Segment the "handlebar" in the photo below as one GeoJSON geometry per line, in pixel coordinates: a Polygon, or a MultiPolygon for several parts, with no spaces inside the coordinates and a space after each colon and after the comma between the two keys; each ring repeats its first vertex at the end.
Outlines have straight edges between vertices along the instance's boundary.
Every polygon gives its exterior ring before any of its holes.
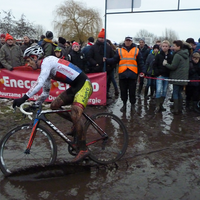
{"type": "Polygon", "coordinates": [[[27,102],[24,103],[20,105],[20,110],[23,114],[27,115],[30,120],[34,119],[30,116],[33,115],[33,112],[28,112],[24,110],[24,106],[27,105],[31,106],[31,103],[27,102]]]}

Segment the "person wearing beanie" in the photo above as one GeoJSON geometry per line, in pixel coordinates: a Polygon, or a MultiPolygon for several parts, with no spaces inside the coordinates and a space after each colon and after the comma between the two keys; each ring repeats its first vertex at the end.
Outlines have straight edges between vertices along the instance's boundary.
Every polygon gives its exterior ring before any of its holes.
{"type": "Polygon", "coordinates": [[[68,56],[67,50],[65,45],[66,41],[66,39],[62,37],[59,37],[58,40],[58,47],[60,47],[62,51],[62,54],[65,59],[67,59],[67,54],[68,56]]]}
{"type": "Polygon", "coordinates": [[[0,37],[0,48],[6,43],[5,36],[5,34],[1,34],[0,37]]]}
{"type": "Polygon", "coordinates": [[[83,48],[82,48],[81,52],[85,55],[86,63],[85,69],[88,74],[90,71],[91,65],[88,59],[88,54],[90,49],[93,44],[94,46],[94,37],[89,37],[87,43],[87,45],[83,48]]]}
{"type": "Polygon", "coordinates": [[[0,66],[9,70],[12,71],[14,67],[16,67],[24,65],[24,63],[23,54],[21,49],[18,45],[14,44],[14,42],[13,37],[9,34],[7,33],[5,37],[5,39],[6,43],[1,47],[0,52],[0,62],[2,66],[0,66]]]}
{"type": "Polygon", "coordinates": [[[85,69],[86,63],[85,55],[80,51],[80,47],[79,43],[75,42],[73,42],[72,46],[72,50],[69,52],[67,60],[69,61],[80,68],[80,69],[86,73],[87,73],[85,69]]]}
{"type": "Polygon", "coordinates": [[[105,29],[101,28],[103,29],[99,32],[98,37],[99,38],[105,38],[105,29]]]}
{"type": "MultiPolygon", "coordinates": [[[[103,59],[104,55],[104,47],[105,35],[105,31],[102,27],[102,30],[99,32],[97,40],[94,45],[92,45],[88,53],[88,58],[87,56],[89,63],[90,61],[90,73],[102,72],[105,70],[107,72],[107,77],[111,75],[108,75],[108,74],[112,73],[113,68],[114,70],[115,65],[111,65],[106,63],[106,66],[104,70],[104,65],[103,59]]],[[[106,43],[106,57],[108,58],[112,58],[114,55],[114,53],[110,45],[106,43]]],[[[108,89],[107,92],[107,98],[111,98],[108,93],[108,89]]],[[[107,78],[107,90],[108,88],[109,83],[107,78]]]]}
{"type": "Polygon", "coordinates": [[[63,50],[59,47],[56,47],[54,51],[54,53],[57,58],[64,59],[66,60],[65,56],[63,56],[62,51],[63,50]]]}
{"type": "Polygon", "coordinates": [[[47,31],[45,35],[45,38],[44,38],[42,43],[41,46],[43,49],[44,53],[44,57],[51,56],[49,55],[54,55],[54,51],[57,46],[57,44],[53,43],[52,38],[53,40],[53,33],[51,31],[47,31]]]}
{"type": "Polygon", "coordinates": [[[147,80],[147,85],[145,86],[145,90],[144,94],[145,98],[146,98],[148,94],[149,88],[150,86],[150,97],[154,98],[153,97],[155,91],[156,85],[156,81],[155,79],[151,79],[151,78],[155,78],[153,67],[153,65],[155,60],[155,56],[161,52],[159,52],[160,46],[156,44],[153,47],[152,51],[150,53],[147,57],[145,65],[146,69],[146,77],[148,77],[147,80]]]}
{"type": "MultiPolygon", "coordinates": [[[[92,45],[88,53],[88,61],[90,62],[91,66],[90,72],[93,73],[99,72],[103,72],[104,64],[103,60],[104,54],[104,50],[105,32],[103,28],[101,28],[103,29],[99,32],[97,40],[94,45],[92,45]]],[[[114,55],[111,47],[106,43],[106,57],[109,58],[113,57],[113,55],[114,55]]],[[[109,70],[110,65],[106,65],[106,70],[109,70]]]]}

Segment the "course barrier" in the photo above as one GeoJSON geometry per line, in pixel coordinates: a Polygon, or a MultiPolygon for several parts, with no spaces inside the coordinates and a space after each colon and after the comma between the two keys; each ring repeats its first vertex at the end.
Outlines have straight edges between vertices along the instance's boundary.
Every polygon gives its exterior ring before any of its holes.
{"type": "MultiPolygon", "coordinates": [[[[19,67],[15,67],[13,71],[10,71],[6,69],[0,69],[0,97],[7,98],[13,98],[11,99],[21,98],[31,87],[35,82],[40,74],[40,70],[34,70],[30,67],[25,66],[21,66],[19,67]]],[[[88,105],[106,105],[106,85],[107,79],[106,72],[101,72],[103,73],[97,73],[87,74],[92,83],[93,89],[93,93],[90,98],[88,102],[88,105]]],[[[46,101],[50,102],[54,100],[57,96],[68,88],[69,88],[69,85],[67,84],[62,83],[58,81],[52,80],[51,83],[51,87],[50,94],[46,101]]],[[[42,91],[42,88],[40,91],[31,98],[29,99],[34,101],[38,98],[42,91]]]]}
{"type": "Polygon", "coordinates": [[[149,79],[154,79],[161,80],[170,81],[183,82],[200,82],[200,80],[187,80],[173,79],[168,78],[166,79],[162,78],[154,77],[145,76],[144,78],[149,79]]]}

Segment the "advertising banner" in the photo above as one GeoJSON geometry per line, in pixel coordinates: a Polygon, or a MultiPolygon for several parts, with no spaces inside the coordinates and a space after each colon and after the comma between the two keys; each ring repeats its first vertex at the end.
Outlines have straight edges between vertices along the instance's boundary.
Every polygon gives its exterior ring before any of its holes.
{"type": "MultiPolygon", "coordinates": [[[[13,71],[10,71],[6,69],[0,69],[0,97],[5,98],[10,98],[14,99],[17,98],[21,98],[31,87],[35,82],[39,76],[40,70],[34,70],[31,68],[26,66],[21,66],[19,67],[15,67],[13,71]]],[[[93,89],[93,93],[90,98],[88,102],[88,105],[106,105],[106,72],[101,72],[103,73],[97,73],[87,74],[92,83],[93,89]]],[[[51,89],[50,94],[48,98],[46,101],[50,102],[54,100],[57,96],[71,86],[67,85],[69,84],[60,83],[62,82],[52,80],[51,83],[51,89]]],[[[30,100],[36,100],[42,92],[42,88],[38,93],[33,96],[30,100]]]]}

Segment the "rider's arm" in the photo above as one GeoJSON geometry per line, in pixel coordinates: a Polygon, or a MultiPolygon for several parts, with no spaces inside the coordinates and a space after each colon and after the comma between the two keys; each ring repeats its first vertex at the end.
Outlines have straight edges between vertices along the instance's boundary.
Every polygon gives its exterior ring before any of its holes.
{"type": "Polygon", "coordinates": [[[49,82],[48,80],[50,75],[50,70],[51,70],[50,66],[47,65],[48,63],[43,62],[41,67],[41,71],[39,76],[37,80],[34,84],[29,90],[26,94],[29,98],[36,94],[46,83],[45,83],[46,81],[49,82]]]}
{"type": "Polygon", "coordinates": [[[51,86],[51,78],[49,77],[45,82],[43,87],[43,91],[35,103],[35,104],[40,105],[47,99],[45,98],[48,98],[50,92],[51,86]]]}

